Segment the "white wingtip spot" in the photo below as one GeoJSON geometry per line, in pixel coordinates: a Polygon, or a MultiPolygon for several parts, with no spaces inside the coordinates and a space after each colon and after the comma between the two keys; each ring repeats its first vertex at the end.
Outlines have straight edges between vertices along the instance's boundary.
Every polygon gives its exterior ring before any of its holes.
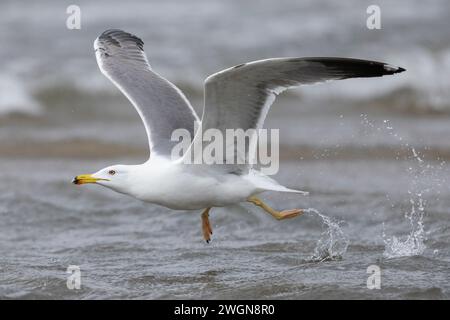
{"type": "Polygon", "coordinates": [[[399,70],[401,68],[387,64],[385,64],[384,67],[385,70],[390,72],[394,72],[399,70]]]}

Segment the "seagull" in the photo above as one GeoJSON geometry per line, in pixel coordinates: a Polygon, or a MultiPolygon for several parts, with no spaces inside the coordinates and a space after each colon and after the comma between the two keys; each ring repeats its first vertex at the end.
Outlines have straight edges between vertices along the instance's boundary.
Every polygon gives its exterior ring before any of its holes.
{"type": "MultiPolygon", "coordinates": [[[[226,129],[261,129],[270,107],[278,94],[291,87],[334,80],[365,77],[378,77],[402,72],[406,70],[384,63],[358,59],[329,57],[273,58],[240,64],[211,75],[205,80],[203,113],[201,121],[184,94],[173,84],[152,69],[145,54],[143,41],[136,36],[118,29],[111,29],[102,33],[94,42],[96,60],[101,71],[130,101],[140,116],[145,126],[151,156],[145,163],[136,165],[119,164],[106,167],[92,174],[77,175],[72,182],[77,185],[94,183],[147,202],[178,210],[202,210],[201,217],[203,239],[209,243],[212,233],[209,214],[212,207],[223,207],[249,201],[279,221],[304,214],[302,209],[275,210],[257,196],[264,191],[306,193],[283,186],[248,163],[234,163],[230,161],[220,164],[193,163],[186,161],[188,152],[177,157],[172,156],[172,150],[178,142],[171,139],[174,130],[185,129],[193,138],[190,149],[197,143],[205,144],[198,129],[200,125],[203,131],[213,128],[225,133],[226,129]]],[[[244,154],[247,160],[250,154],[244,154]]]]}

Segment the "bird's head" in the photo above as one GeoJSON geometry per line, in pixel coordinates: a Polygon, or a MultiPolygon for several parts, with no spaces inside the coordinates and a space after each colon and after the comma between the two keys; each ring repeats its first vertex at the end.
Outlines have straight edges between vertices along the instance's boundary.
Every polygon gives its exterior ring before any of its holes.
{"type": "Polygon", "coordinates": [[[82,174],[77,176],[73,178],[72,183],[78,185],[90,183],[98,184],[109,188],[121,193],[128,193],[128,188],[130,184],[130,166],[126,165],[113,165],[102,169],[92,174],[82,174]]]}

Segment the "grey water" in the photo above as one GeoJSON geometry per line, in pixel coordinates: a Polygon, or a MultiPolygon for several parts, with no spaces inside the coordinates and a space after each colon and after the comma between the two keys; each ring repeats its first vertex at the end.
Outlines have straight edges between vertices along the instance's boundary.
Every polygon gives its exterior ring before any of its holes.
{"type": "MultiPolygon", "coordinates": [[[[395,160],[309,161],[284,163],[278,179],[291,186],[307,185],[311,195],[304,197],[270,194],[263,197],[272,205],[279,208],[303,207],[316,208],[295,219],[279,222],[250,205],[214,209],[211,214],[214,233],[212,241],[209,245],[202,240],[199,212],[179,212],[139,202],[93,186],[81,188],[70,185],[68,177],[86,169],[100,167],[106,163],[106,158],[92,161],[15,159],[1,162],[1,179],[10,183],[1,185],[1,217],[2,223],[0,259],[2,277],[0,287],[2,298],[53,299],[157,298],[222,299],[250,298],[265,299],[322,299],[335,298],[354,299],[369,298],[392,299],[406,298],[435,299],[448,298],[450,287],[448,282],[449,262],[448,192],[439,199],[430,196],[422,221],[426,235],[424,251],[411,253],[406,246],[386,242],[383,233],[400,237],[409,235],[412,229],[403,215],[409,204],[409,196],[406,190],[410,181],[399,169],[406,169],[395,160]],[[69,290],[66,286],[68,265],[78,265],[81,270],[81,290],[69,290]],[[369,290],[366,284],[370,264],[381,267],[381,290],[369,290]],[[386,258],[385,251],[392,253],[386,258]]],[[[450,178],[447,167],[442,179],[450,178]]]]}
{"type": "Polygon", "coordinates": [[[171,299],[247,299],[449,299],[450,290],[450,141],[450,34],[450,3],[446,1],[378,1],[382,11],[383,30],[373,32],[365,27],[366,9],[372,1],[265,1],[256,3],[252,1],[78,1],[82,14],[82,30],[67,30],[65,25],[67,1],[16,2],[7,0],[0,3],[0,41],[10,44],[0,47],[0,172],[0,299],[171,299]],[[310,191],[308,196],[265,193],[262,198],[277,209],[305,208],[305,215],[285,221],[277,221],[249,204],[211,210],[214,233],[210,245],[201,240],[200,212],[176,211],[138,201],[96,186],[74,186],[69,182],[76,174],[92,172],[114,163],[136,164],[147,160],[145,130],[131,105],[97,69],[92,47],[95,37],[107,28],[121,28],[141,36],[152,67],[182,88],[197,111],[201,112],[203,78],[214,72],[243,62],[277,56],[346,56],[384,61],[407,68],[407,72],[395,77],[351,80],[297,89],[278,98],[269,114],[265,127],[280,129],[280,172],[273,178],[290,187],[310,191]],[[68,266],[80,267],[82,288],[74,290],[67,288],[68,266]],[[367,288],[368,267],[374,265],[381,269],[381,289],[367,288]]]}

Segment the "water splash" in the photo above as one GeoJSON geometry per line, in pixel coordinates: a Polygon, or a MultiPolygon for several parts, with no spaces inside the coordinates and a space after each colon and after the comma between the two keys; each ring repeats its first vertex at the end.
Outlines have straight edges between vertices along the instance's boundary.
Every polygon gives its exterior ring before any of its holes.
{"type": "Polygon", "coordinates": [[[424,193],[430,193],[430,188],[426,186],[428,179],[436,175],[435,168],[424,160],[418,151],[407,143],[403,139],[394,129],[389,120],[383,120],[383,125],[377,125],[368,119],[366,115],[361,115],[362,119],[362,124],[370,131],[380,133],[386,133],[393,139],[400,143],[400,148],[408,152],[404,159],[400,159],[400,152],[396,159],[410,162],[412,164],[408,166],[407,173],[411,181],[410,186],[408,189],[410,209],[404,215],[410,227],[409,235],[398,237],[394,235],[390,237],[386,235],[384,222],[383,225],[383,231],[382,235],[385,248],[383,256],[387,258],[391,258],[420,255],[425,251],[426,247],[424,243],[426,239],[423,221],[425,210],[426,201],[424,198],[424,193]]]}
{"type": "MultiPolygon", "coordinates": [[[[385,249],[383,256],[387,258],[395,258],[399,257],[421,255],[425,251],[426,247],[424,243],[426,239],[424,230],[423,217],[424,213],[423,209],[417,212],[416,207],[417,204],[412,200],[411,211],[405,214],[405,217],[409,222],[411,230],[409,234],[405,237],[398,237],[394,236],[390,237],[386,236],[383,223],[383,240],[385,245],[385,249]]],[[[423,205],[420,203],[419,207],[423,205]]]]}
{"type": "Polygon", "coordinates": [[[408,169],[408,173],[412,176],[412,180],[410,190],[408,190],[410,207],[409,211],[405,213],[405,218],[409,223],[410,227],[410,231],[408,235],[401,237],[392,236],[387,238],[383,223],[383,240],[385,245],[385,249],[383,256],[387,258],[395,258],[399,257],[420,255],[425,251],[426,247],[424,243],[426,239],[423,221],[425,210],[426,200],[423,199],[423,193],[428,191],[428,189],[424,189],[420,182],[422,182],[424,177],[428,175],[431,166],[426,164],[424,160],[419,155],[417,151],[412,146],[411,150],[412,154],[412,160],[416,162],[417,166],[414,169],[411,165],[408,169]]]}
{"type": "Polygon", "coordinates": [[[332,218],[322,214],[317,210],[313,208],[305,209],[305,213],[311,213],[316,215],[321,219],[323,224],[325,228],[316,244],[313,255],[310,259],[312,261],[318,262],[334,260],[338,260],[342,258],[346,251],[349,243],[348,239],[341,228],[342,221],[338,221],[333,219],[332,218]]]}

